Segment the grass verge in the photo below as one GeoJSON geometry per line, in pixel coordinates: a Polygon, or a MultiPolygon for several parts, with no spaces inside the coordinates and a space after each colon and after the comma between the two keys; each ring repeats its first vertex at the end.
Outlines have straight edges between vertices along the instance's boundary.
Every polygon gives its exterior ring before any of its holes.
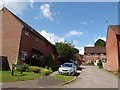
{"type": "Polygon", "coordinates": [[[14,71],[14,76],[11,75],[11,71],[0,71],[1,74],[2,72],[2,82],[9,82],[20,81],[31,80],[36,79],[45,75],[42,73],[26,72],[23,72],[23,74],[19,74],[21,73],[17,71],[14,71]]]}
{"type": "Polygon", "coordinates": [[[55,79],[60,80],[66,81],[70,81],[76,78],[76,76],[70,76],[58,74],[55,74],[54,77],[55,79]]]}

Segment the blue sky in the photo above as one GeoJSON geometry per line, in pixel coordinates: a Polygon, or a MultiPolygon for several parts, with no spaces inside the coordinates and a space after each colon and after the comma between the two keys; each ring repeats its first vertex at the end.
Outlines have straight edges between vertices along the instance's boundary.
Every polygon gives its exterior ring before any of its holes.
{"type": "Polygon", "coordinates": [[[78,48],[83,55],[84,51],[84,46],[93,46],[93,45],[95,41],[96,40],[100,38],[104,40],[105,40],[107,32],[108,25],[118,24],[118,3],[116,2],[36,2],[30,3],[32,2],[23,3],[17,2],[11,3],[7,3],[6,1],[5,6],[13,12],[19,17],[31,26],[45,37],[52,43],[64,41],[73,42],[73,43],[77,49],[78,48]]]}

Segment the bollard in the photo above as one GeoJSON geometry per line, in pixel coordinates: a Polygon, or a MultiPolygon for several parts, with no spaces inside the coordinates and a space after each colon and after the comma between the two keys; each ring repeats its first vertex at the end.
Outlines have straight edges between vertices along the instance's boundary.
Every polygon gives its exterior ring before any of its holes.
{"type": "Polygon", "coordinates": [[[12,68],[12,76],[14,76],[14,67],[15,65],[13,63],[12,68]]]}

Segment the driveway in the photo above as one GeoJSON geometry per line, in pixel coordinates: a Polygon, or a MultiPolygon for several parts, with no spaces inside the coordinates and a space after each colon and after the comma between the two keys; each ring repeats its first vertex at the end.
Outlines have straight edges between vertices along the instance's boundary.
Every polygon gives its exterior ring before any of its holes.
{"type": "Polygon", "coordinates": [[[99,67],[93,66],[80,66],[83,68],[82,71],[78,77],[79,78],[75,81],[69,84],[62,86],[62,88],[118,88],[118,80],[117,76],[114,75],[110,73],[100,69],[97,68],[99,67]]]}

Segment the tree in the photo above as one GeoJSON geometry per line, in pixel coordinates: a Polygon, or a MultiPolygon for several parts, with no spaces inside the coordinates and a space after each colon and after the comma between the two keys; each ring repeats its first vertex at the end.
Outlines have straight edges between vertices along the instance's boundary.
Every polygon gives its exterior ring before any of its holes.
{"type": "Polygon", "coordinates": [[[94,44],[94,46],[106,46],[106,42],[104,40],[100,39],[98,39],[94,44]]]}
{"type": "Polygon", "coordinates": [[[76,48],[74,48],[74,54],[78,54],[79,52],[80,51],[76,48]]]}
{"type": "Polygon", "coordinates": [[[55,45],[57,51],[60,57],[61,63],[68,62],[70,62],[68,61],[74,57],[74,48],[72,44],[70,43],[64,42],[66,43],[61,42],[57,42],[55,45]]]}

